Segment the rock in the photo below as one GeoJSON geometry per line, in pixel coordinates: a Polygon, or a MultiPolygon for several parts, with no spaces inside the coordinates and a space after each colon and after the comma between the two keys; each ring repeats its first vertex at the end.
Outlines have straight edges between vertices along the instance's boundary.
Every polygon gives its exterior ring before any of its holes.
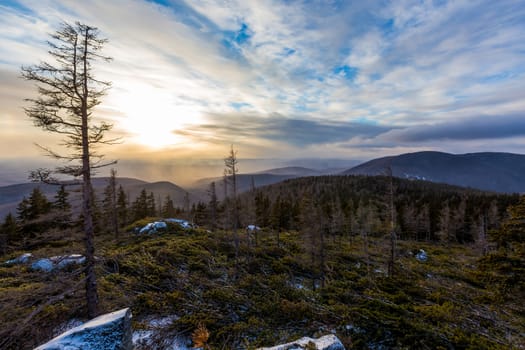
{"type": "Polygon", "coordinates": [[[423,262],[427,261],[428,257],[426,252],[422,249],[420,249],[416,256],[415,256],[417,260],[423,262]]]}
{"type": "Polygon", "coordinates": [[[55,256],[48,258],[39,259],[31,265],[31,269],[37,271],[50,272],[56,269],[61,269],[66,267],[72,264],[83,264],[85,261],[85,256],[78,254],[71,254],[73,255],[61,256],[55,256]]]}
{"type": "Polygon", "coordinates": [[[122,310],[102,315],[64,333],[45,344],[34,349],[36,350],[128,350],[132,350],[131,312],[127,308],[122,310]]]}
{"type": "Polygon", "coordinates": [[[24,264],[28,263],[33,256],[31,253],[25,253],[16,258],[12,259],[6,261],[5,264],[11,265],[18,264],[24,264]]]}
{"type": "Polygon", "coordinates": [[[50,258],[51,261],[55,264],[58,269],[63,268],[72,264],[82,264],[85,262],[85,258],[83,255],[77,254],[70,254],[72,255],[62,256],[55,256],[50,258]]]}
{"type": "Polygon", "coordinates": [[[157,222],[152,222],[147,224],[142,228],[139,230],[139,234],[147,233],[149,234],[156,233],[160,230],[166,230],[167,226],[166,222],[160,221],[155,221],[157,222]]]}
{"type": "Polygon", "coordinates": [[[31,269],[37,271],[50,272],[54,269],[54,265],[52,261],[51,260],[47,258],[43,258],[38,260],[31,265],[31,269]]]}
{"type": "Polygon", "coordinates": [[[328,350],[345,350],[344,346],[338,338],[334,335],[328,335],[315,339],[307,337],[304,337],[294,342],[289,343],[276,346],[272,347],[267,347],[257,349],[259,350],[301,350],[305,349],[328,350]]]}
{"type": "Polygon", "coordinates": [[[187,229],[193,228],[193,225],[189,222],[185,220],[181,219],[173,218],[167,218],[169,219],[165,219],[164,221],[172,223],[176,223],[180,225],[182,228],[187,229]]]}

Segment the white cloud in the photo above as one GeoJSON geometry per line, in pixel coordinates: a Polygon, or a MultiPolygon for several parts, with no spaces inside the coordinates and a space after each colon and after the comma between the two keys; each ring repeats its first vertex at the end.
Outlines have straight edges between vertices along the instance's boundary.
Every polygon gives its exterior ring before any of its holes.
{"type": "MultiPolygon", "coordinates": [[[[408,128],[478,117],[494,118],[499,113],[507,115],[525,112],[522,93],[525,89],[524,68],[525,45],[522,34],[525,30],[525,6],[519,1],[394,1],[386,4],[363,2],[287,2],[274,0],[172,1],[172,7],[141,0],[88,1],[43,0],[39,1],[20,0],[29,11],[3,5],[2,10],[0,42],[0,77],[7,72],[12,76],[16,75],[21,64],[36,63],[45,57],[47,34],[53,31],[61,21],[82,21],[97,26],[110,40],[105,52],[115,61],[96,67],[101,78],[112,81],[114,86],[101,107],[101,114],[116,123],[116,133],[126,136],[126,143],[147,143],[185,154],[211,154],[212,134],[200,139],[188,134],[171,132],[206,124],[210,115],[223,115],[225,125],[230,122],[227,116],[238,113],[254,113],[270,121],[276,119],[315,121],[323,119],[327,123],[355,122],[408,128]],[[337,69],[346,65],[356,71],[353,76],[337,75],[337,69]]],[[[357,153],[361,147],[368,152],[377,144],[376,151],[386,152],[384,135],[373,137],[355,137],[349,143],[329,142],[297,148],[287,140],[281,140],[279,147],[284,155],[305,152],[309,155],[348,152],[349,147],[357,153]]],[[[243,140],[253,156],[265,156],[264,152],[275,152],[261,126],[260,134],[254,133],[249,140],[243,140]]],[[[10,113],[10,123],[24,115],[12,103],[0,105],[0,115],[10,113]]],[[[1,89],[0,101],[19,100],[29,91],[1,89]]],[[[500,141],[504,145],[523,151],[523,144],[500,141]]],[[[399,149],[411,149],[419,145],[402,144],[399,149]]],[[[12,128],[27,128],[22,122],[12,128]]]]}

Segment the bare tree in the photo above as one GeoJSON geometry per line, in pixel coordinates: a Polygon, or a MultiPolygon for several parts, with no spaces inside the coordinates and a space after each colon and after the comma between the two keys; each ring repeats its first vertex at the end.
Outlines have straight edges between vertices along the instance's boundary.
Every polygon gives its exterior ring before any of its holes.
{"type": "Polygon", "coordinates": [[[231,184],[232,198],[232,213],[231,217],[233,233],[234,233],[235,253],[237,258],[239,247],[239,238],[237,230],[238,220],[238,214],[237,191],[237,180],[236,176],[238,172],[237,166],[238,162],[237,155],[237,151],[234,150],[233,145],[231,145],[230,154],[224,159],[225,165],[225,176],[231,184]]]}
{"type": "Polygon", "coordinates": [[[114,143],[118,140],[109,140],[104,136],[113,126],[105,122],[94,123],[93,118],[94,108],[101,103],[100,98],[105,94],[111,83],[96,79],[93,73],[93,62],[98,61],[110,61],[109,57],[102,56],[100,52],[107,40],[100,37],[97,28],[77,22],[73,25],[64,22],[58,31],[51,36],[49,53],[54,63],[42,62],[38,65],[22,67],[22,78],[35,82],[38,90],[38,97],[26,100],[32,103],[31,107],[25,108],[25,112],[37,127],[63,136],[62,145],[68,148],[67,155],[39,145],[50,157],[66,162],[54,170],[40,169],[31,173],[32,179],[48,182],[54,182],[53,173],[69,175],[82,178],[82,205],[83,229],[85,237],[86,261],[85,269],[86,281],[86,296],[88,316],[95,317],[98,313],[98,298],[94,254],[93,200],[92,193],[91,176],[94,169],[114,163],[110,162],[104,164],[102,155],[95,151],[97,145],[114,143]]]}

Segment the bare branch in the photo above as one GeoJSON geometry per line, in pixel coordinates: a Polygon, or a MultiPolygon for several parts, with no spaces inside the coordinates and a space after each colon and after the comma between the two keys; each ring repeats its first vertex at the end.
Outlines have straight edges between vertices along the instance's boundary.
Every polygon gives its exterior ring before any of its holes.
{"type": "Polygon", "coordinates": [[[40,182],[48,184],[58,184],[59,180],[52,176],[50,175],[54,172],[52,170],[45,168],[38,168],[38,169],[30,171],[28,178],[31,182],[40,182]]]}

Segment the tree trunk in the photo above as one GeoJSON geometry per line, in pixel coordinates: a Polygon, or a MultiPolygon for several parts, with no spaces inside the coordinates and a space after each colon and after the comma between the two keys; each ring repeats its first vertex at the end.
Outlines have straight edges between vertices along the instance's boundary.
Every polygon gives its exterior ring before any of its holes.
{"type": "MultiPolygon", "coordinates": [[[[85,270],[86,280],[86,299],[89,319],[98,316],[98,298],[95,268],[94,228],[93,224],[92,209],[93,199],[92,194],[91,177],[90,158],[88,128],[88,97],[87,74],[84,74],[82,97],[82,166],[83,184],[82,188],[83,194],[83,201],[82,210],[84,218],[84,223],[86,266],[85,270]]],[[[84,40],[84,54],[82,58],[84,72],[87,72],[88,29],[86,28],[84,40]]]]}

